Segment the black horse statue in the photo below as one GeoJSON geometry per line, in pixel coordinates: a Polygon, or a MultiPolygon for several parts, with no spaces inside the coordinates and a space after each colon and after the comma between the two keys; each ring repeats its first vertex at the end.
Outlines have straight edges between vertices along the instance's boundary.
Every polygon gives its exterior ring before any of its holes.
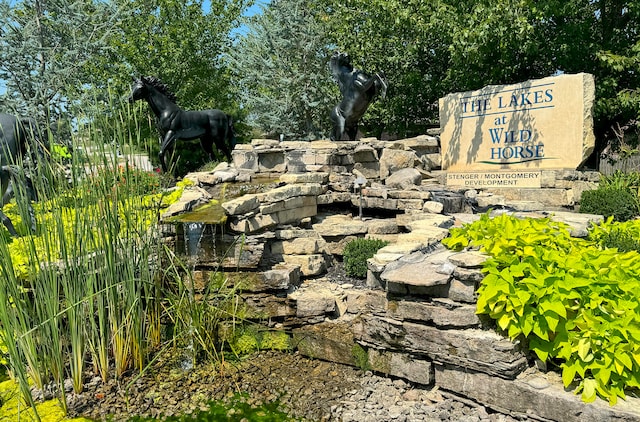
{"type": "MultiPolygon", "coordinates": [[[[31,159],[35,160],[39,153],[43,148],[47,150],[48,141],[43,138],[34,119],[28,118],[19,118],[10,114],[0,113],[0,193],[2,197],[0,201],[0,219],[11,235],[18,236],[11,220],[2,212],[2,207],[14,196],[16,189],[13,185],[18,182],[30,198],[35,197],[32,185],[25,176],[22,164],[28,153],[31,159]]],[[[31,229],[35,232],[36,224],[33,209],[29,202],[28,209],[31,221],[31,229]]]]}
{"type": "Polygon", "coordinates": [[[173,145],[176,140],[191,140],[199,138],[203,149],[213,161],[213,145],[226,156],[227,160],[231,162],[231,152],[235,144],[235,136],[231,117],[220,110],[214,109],[199,111],[186,111],[177,106],[175,96],[159,78],[147,77],[134,78],[129,102],[143,99],[147,101],[157,119],[159,129],[162,139],[159,153],[159,157],[163,171],[167,173],[167,167],[164,156],[167,149],[173,145]]]}
{"type": "Polygon", "coordinates": [[[355,141],[358,129],[358,122],[378,94],[383,98],[386,96],[387,84],[384,74],[380,72],[371,76],[360,70],[354,68],[347,53],[335,52],[330,60],[330,67],[333,77],[337,80],[343,99],[331,112],[330,116],[333,123],[333,130],[330,138],[334,141],[344,140],[345,136],[348,140],[355,141]]]}

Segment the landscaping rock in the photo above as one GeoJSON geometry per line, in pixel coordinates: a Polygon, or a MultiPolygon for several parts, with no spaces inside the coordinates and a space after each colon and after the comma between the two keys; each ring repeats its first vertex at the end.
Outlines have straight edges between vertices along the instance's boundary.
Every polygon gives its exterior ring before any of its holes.
{"type": "Polygon", "coordinates": [[[397,189],[409,189],[415,186],[419,186],[422,179],[421,173],[414,168],[403,168],[391,174],[385,181],[385,185],[390,188],[397,189]]]}
{"type": "Polygon", "coordinates": [[[313,224],[313,228],[320,236],[325,237],[345,236],[363,234],[367,232],[367,225],[362,221],[354,218],[349,215],[342,215],[335,215],[320,217],[318,223],[313,224]]]}
{"type": "Polygon", "coordinates": [[[443,330],[429,326],[405,321],[401,322],[388,318],[373,316],[362,316],[353,327],[355,337],[357,341],[375,348],[422,354],[436,361],[450,364],[460,368],[464,368],[507,379],[513,379],[527,367],[527,358],[519,349],[517,345],[492,331],[473,329],[451,330],[443,330]]]}

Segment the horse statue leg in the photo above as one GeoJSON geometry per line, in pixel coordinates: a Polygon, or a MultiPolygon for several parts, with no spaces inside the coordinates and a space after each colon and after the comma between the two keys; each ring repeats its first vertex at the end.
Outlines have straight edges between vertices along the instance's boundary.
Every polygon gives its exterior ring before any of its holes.
{"type": "MultiPolygon", "coordinates": [[[[209,134],[205,134],[207,135],[203,135],[200,139],[201,146],[202,148],[208,156],[210,161],[213,161],[215,158],[213,151],[214,137],[209,134]]],[[[220,149],[220,145],[219,147],[217,140],[215,143],[217,148],[220,149]]]]}
{"type": "Polygon", "coordinates": [[[2,197],[0,201],[0,219],[9,232],[11,236],[17,237],[18,235],[12,222],[2,211],[2,207],[10,200],[13,193],[13,189],[10,189],[11,183],[12,169],[10,165],[0,167],[0,187],[3,193],[2,197]]]}
{"type": "Polygon", "coordinates": [[[388,86],[384,72],[380,72],[375,74],[376,81],[375,82],[376,89],[376,93],[379,93],[381,99],[385,99],[388,86]]]}
{"type": "Polygon", "coordinates": [[[175,135],[173,131],[169,130],[165,134],[162,142],[160,148],[159,154],[159,158],[163,172],[166,173],[168,170],[165,159],[165,153],[167,149],[175,142],[175,135]]]}
{"type": "Polygon", "coordinates": [[[227,122],[225,130],[225,134],[224,138],[221,142],[223,152],[227,158],[227,159],[230,164],[233,160],[232,156],[232,152],[235,147],[236,143],[236,138],[234,129],[233,124],[233,119],[231,115],[227,115],[227,122]]]}
{"type": "Polygon", "coordinates": [[[357,122],[355,123],[350,125],[345,128],[346,133],[350,141],[355,141],[357,136],[358,130],[358,126],[357,122]]]}
{"type": "Polygon", "coordinates": [[[331,121],[333,122],[333,130],[329,138],[333,141],[337,141],[341,139],[345,129],[345,125],[346,121],[340,110],[339,104],[333,108],[330,114],[331,121]]]}
{"type": "Polygon", "coordinates": [[[2,211],[2,206],[10,199],[10,195],[7,195],[10,182],[10,172],[4,168],[7,166],[3,166],[0,170],[0,186],[3,192],[3,196],[0,202],[0,219],[9,232],[11,236],[17,237],[18,235],[11,221],[2,211]]]}

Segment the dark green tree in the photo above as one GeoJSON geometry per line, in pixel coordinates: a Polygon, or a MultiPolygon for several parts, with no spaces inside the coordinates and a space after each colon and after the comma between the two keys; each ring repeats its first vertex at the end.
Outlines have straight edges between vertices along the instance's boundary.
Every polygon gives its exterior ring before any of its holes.
{"type": "Polygon", "coordinates": [[[451,32],[456,24],[452,16],[445,21],[438,17],[454,13],[453,9],[441,1],[399,0],[384,1],[380,0],[320,0],[324,15],[321,21],[327,25],[328,42],[349,53],[355,66],[367,72],[384,71],[389,84],[386,101],[378,101],[373,104],[363,118],[361,127],[375,134],[386,131],[402,136],[423,132],[425,127],[438,125],[438,98],[447,93],[450,87],[446,85],[446,73],[448,69],[451,32]]]}
{"type": "Polygon", "coordinates": [[[114,86],[123,86],[128,89],[132,76],[150,75],[158,77],[173,89],[182,106],[189,109],[214,107],[219,108],[237,107],[233,95],[229,90],[229,76],[221,57],[231,45],[230,31],[238,25],[238,19],[251,0],[215,0],[207,2],[208,10],[202,0],[181,1],[177,0],[115,0],[123,11],[123,15],[118,24],[119,30],[109,38],[111,50],[95,66],[92,72],[96,77],[95,84],[110,84],[114,86]]]}
{"type": "Polygon", "coordinates": [[[612,133],[610,128],[635,122],[640,112],[638,64],[640,60],[640,4],[634,1],[612,0],[435,0],[427,2],[416,0],[319,0],[332,43],[340,49],[348,51],[365,69],[384,70],[389,80],[389,100],[373,108],[368,118],[384,123],[391,130],[403,135],[422,130],[422,125],[437,123],[437,99],[450,92],[472,90],[491,84],[506,84],[562,73],[588,72],[596,76],[595,128],[600,142],[612,133]]]}
{"type": "Polygon", "coordinates": [[[251,123],[261,131],[272,136],[284,134],[287,139],[315,139],[328,136],[330,130],[329,111],[338,100],[328,67],[329,49],[326,36],[315,12],[314,2],[306,0],[273,0],[260,14],[248,19],[247,24],[248,31],[240,36],[230,56],[230,61],[244,106],[249,110],[251,123]]]}

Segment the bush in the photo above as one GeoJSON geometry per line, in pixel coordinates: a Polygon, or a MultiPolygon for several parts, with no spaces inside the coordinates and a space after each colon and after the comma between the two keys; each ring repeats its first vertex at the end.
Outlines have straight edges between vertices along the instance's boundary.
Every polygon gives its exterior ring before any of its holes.
{"type": "Polygon", "coordinates": [[[607,233],[620,232],[636,233],[640,227],[635,221],[617,223],[611,218],[602,224],[593,227],[588,240],[570,237],[568,225],[546,219],[519,219],[505,214],[492,219],[485,213],[478,222],[450,230],[451,236],[441,242],[450,249],[459,250],[469,247],[478,248],[492,257],[484,263],[483,270],[486,274],[478,290],[477,313],[489,315],[512,340],[526,338],[529,348],[541,360],[560,366],[564,388],[574,387],[586,402],[594,401],[597,395],[615,405],[618,397],[625,398],[625,389],[637,392],[640,387],[640,305],[637,299],[640,295],[640,255],[635,251],[622,253],[615,249],[603,249],[597,244],[607,233]]]}
{"type": "Polygon", "coordinates": [[[615,248],[620,252],[624,252],[635,251],[640,252],[640,220],[632,220],[625,222],[614,222],[612,216],[610,218],[598,225],[592,226],[588,235],[588,239],[592,241],[599,246],[603,248],[615,248]]]}
{"type": "Polygon", "coordinates": [[[389,242],[378,239],[358,239],[348,243],[344,250],[344,263],[345,271],[347,275],[359,278],[366,278],[367,272],[367,260],[375,255],[376,252],[381,248],[387,245],[389,242]]]}
{"type": "Polygon", "coordinates": [[[615,220],[620,222],[627,221],[638,215],[638,199],[637,195],[624,188],[606,187],[593,190],[584,191],[581,197],[580,212],[585,213],[602,215],[606,218],[613,216],[615,220]]]}

